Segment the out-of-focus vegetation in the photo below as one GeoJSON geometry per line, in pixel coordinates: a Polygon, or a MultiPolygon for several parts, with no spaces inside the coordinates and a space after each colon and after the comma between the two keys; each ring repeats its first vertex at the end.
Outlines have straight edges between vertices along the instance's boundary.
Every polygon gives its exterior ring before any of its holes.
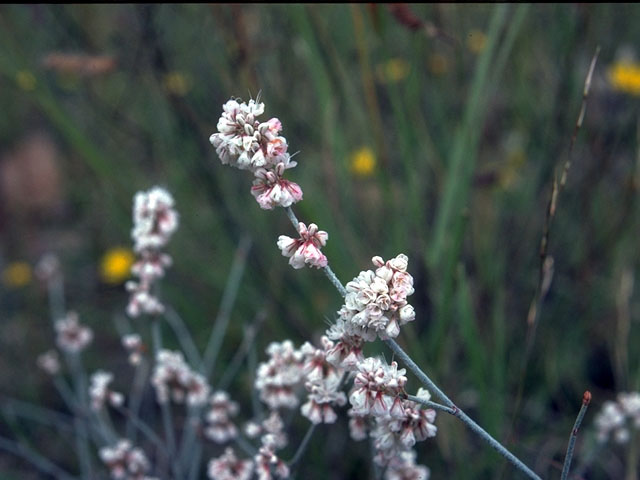
{"type": "MultiPolygon", "coordinates": [[[[291,269],[276,247],[277,235],[294,233],[282,211],[261,211],[249,192],[250,175],[221,166],[208,140],[227,98],[262,95],[268,117],[277,116],[299,164],[290,177],[304,188],[304,201],[294,207],[301,220],[315,222],[331,236],[324,252],[343,283],[370,266],[370,257],[408,253],[417,288],[412,300],[418,316],[398,340],[459,405],[544,477],[559,476],[566,443],[585,388],[594,396],[580,435],[575,461],[579,463],[593,441],[590,427],[595,411],[617,392],[640,389],[640,296],[634,282],[639,260],[638,188],[640,180],[639,66],[640,8],[636,5],[410,5],[409,11],[380,5],[261,6],[147,5],[1,6],[0,10],[0,217],[1,245],[0,394],[59,405],[47,379],[35,368],[35,357],[53,343],[45,292],[29,271],[45,251],[59,254],[66,277],[67,303],[98,333],[86,363],[115,370],[117,382],[128,386],[121,345],[110,320],[123,314],[126,298],[119,269],[125,257],[100,264],[106,253],[129,243],[131,202],[134,192],[161,183],[174,194],[182,223],[170,247],[175,263],[162,285],[163,297],[185,318],[202,348],[218,307],[237,243],[247,233],[254,241],[222,356],[229,360],[242,339],[242,330],[263,308],[269,313],[259,335],[258,356],[269,342],[291,337],[296,343],[319,336],[342,302],[320,272],[291,269]],[[601,47],[582,128],[578,134],[566,186],[559,196],[548,244],[554,271],[548,293],[539,306],[536,332],[526,321],[538,281],[540,244],[554,171],[563,166],[580,106],[585,76],[597,45],[601,47]],[[533,339],[524,369],[527,338],[533,339]]],[[[500,457],[466,431],[463,425],[441,413],[437,438],[418,445],[419,461],[431,467],[433,478],[511,478],[500,457]]],[[[348,444],[359,460],[343,455],[349,435],[344,421],[316,435],[300,478],[369,478],[366,444],[348,444]]],[[[616,448],[599,453],[588,471],[588,478],[621,478],[634,472],[637,459],[616,448]]],[[[251,377],[248,367],[233,383],[231,394],[249,410],[251,377]]],[[[72,462],[49,430],[35,446],[63,462],[72,462]]],[[[30,469],[2,452],[0,468],[11,479],[30,469]]],[[[36,427],[13,425],[27,437],[36,427]]]]}

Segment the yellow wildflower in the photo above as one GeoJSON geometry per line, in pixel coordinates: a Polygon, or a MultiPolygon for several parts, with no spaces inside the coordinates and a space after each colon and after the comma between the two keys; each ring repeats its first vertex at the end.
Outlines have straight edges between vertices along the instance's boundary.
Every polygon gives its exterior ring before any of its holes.
{"type": "Polygon", "coordinates": [[[191,83],[188,77],[184,74],[178,71],[174,71],[169,73],[164,76],[163,81],[163,85],[166,90],[170,93],[175,95],[182,96],[186,95],[191,87],[191,83]]]}
{"type": "Polygon", "coordinates": [[[438,76],[446,73],[449,69],[449,62],[447,58],[441,54],[435,53],[428,58],[428,68],[431,73],[438,76]]]}
{"type": "Polygon", "coordinates": [[[376,164],[376,159],[373,151],[368,147],[363,147],[351,154],[350,161],[350,168],[352,173],[357,176],[364,177],[371,176],[375,170],[376,164]]]}
{"type": "Polygon", "coordinates": [[[129,277],[131,268],[135,258],[131,250],[123,247],[117,247],[109,250],[104,254],[101,260],[99,273],[101,278],[105,283],[115,285],[119,284],[129,277]]]}
{"type": "Polygon", "coordinates": [[[608,71],[609,82],[615,90],[634,95],[640,96],[640,64],[629,61],[622,61],[624,62],[619,62],[610,67],[608,71]]]}
{"type": "Polygon", "coordinates": [[[467,46],[472,53],[477,54],[482,52],[485,47],[487,40],[487,36],[482,31],[478,30],[472,30],[469,34],[467,40],[467,46]]]}
{"type": "Polygon", "coordinates": [[[378,80],[382,83],[396,83],[406,78],[409,74],[411,67],[407,61],[401,58],[393,58],[384,63],[376,66],[376,73],[378,80]]]}
{"type": "Polygon", "coordinates": [[[17,261],[9,264],[2,273],[2,280],[4,285],[8,287],[18,288],[23,287],[30,283],[32,276],[31,266],[25,262],[17,261]]]}
{"type": "Polygon", "coordinates": [[[25,91],[34,91],[37,82],[35,76],[30,72],[25,70],[21,70],[16,73],[15,79],[18,87],[25,91]]]}

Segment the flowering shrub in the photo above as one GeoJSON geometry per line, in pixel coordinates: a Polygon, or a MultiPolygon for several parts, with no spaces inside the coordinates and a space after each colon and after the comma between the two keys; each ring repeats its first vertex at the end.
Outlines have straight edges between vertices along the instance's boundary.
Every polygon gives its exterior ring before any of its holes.
{"type": "MultiPolygon", "coordinates": [[[[75,415],[74,424],[82,477],[93,478],[96,465],[91,443],[95,444],[103,468],[113,479],[198,478],[205,444],[219,453],[207,459],[207,476],[213,480],[289,478],[294,475],[318,424],[335,424],[341,416],[348,419],[350,436],[354,441],[371,440],[373,461],[384,479],[428,479],[431,470],[417,462],[416,444],[437,435],[436,410],[455,416],[507,459],[523,476],[541,478],[459,409],[395,342],[403,326],[417,318],[408,298],[415,292],[408,257],[401,253],[386,261],[379,256],[371,258],[374,269],[362,271],[343,287],[322,251],[329,238],[315,223],[306,224],[298,220],[290,206],[303,198],[300,187],[282,176],[297,163],[291,160],[280,120],[274,118],[262,123],[257,118],[264,113],[264,105],[255,99],[245,103],[233,99],[224,104],[217,132],[209,137],[222,163],[254,174],[251,192],[262,209],[284,208],[299,238],[281,235],[275,243],[293,268],[313,267],[323,271],[345,300],[317,346],[307,341],[297,348],[291,340],[271,341],[255,372],[253,388],[265,411],[246,416],[232,394],[213,382],[210,374],[217,355],[215,344],[221,340],[213,334],[203,356],[199,353],[181,319],[161,301],[157,286],[173,259],[164,251],[179,224],[173,196],[163,188],[155,187],[134,197],[132,238],[137,259],[130,271],[138,280],[125,284],[131,296],[126,311],[133,318],[145,316],[152,325],[152,356],[139,333],[126,333],[121,340],[130,364],[135,369],[133,387],[125,394],[115,388],[116,379],[109,371],[97,370],[86,384],[81,355],[93,340],[93,332],[72,312],[54,319],[57,347],[62,351],[73,382],[72,389],[62,375],[64,368],[54,350],[40,356],[37,363],[48,374],[75,415]],[[141,413],[141,401],[145,385],[151,385],[162,417],[163,433],[157,434],[141,413]],[[163,349],[160,322],[166,320],[176,332],[183,351],[163,349]],[[365,356],[364,345],[380,339],[396,355],[390,363],[382,356],[365,356]],[[306,436],[291,442],[291,415],[298,413],[310,423],[306,436]],[[182,403],[186,420],[178,429],[171,411],[182,403]],[[422,385],[412,396],[406,368],[412,371],[422,385]],[[112,410],[126,418],[124,433],[111,421],[112,410]],[[283,452],[292,442],[298,448],[288,461],[283,452]]],[[[618,441],[628,440],[630,430],[640,428],[640,397],[635,393],[620,395],[617,403],[607,402],[595,423],[602,443],[612,435],[618,441]]],[[[58,264],[49,256],[40,267],[41,277],[51,284],[62,282],[58,264]]],[[[48,473],[64,478],[71,477],[59,467],[18,451],[48,473]]]]}

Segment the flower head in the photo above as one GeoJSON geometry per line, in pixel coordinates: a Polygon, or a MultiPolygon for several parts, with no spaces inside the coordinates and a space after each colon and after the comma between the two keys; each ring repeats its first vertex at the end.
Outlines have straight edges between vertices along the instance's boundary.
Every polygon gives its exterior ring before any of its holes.
{"type": "Polygon", "coordinates": [[[252,478],[254,467],[252,460],[243,460],[236,458],[235,453],[232,448],[227,448],[222,456],[211,460],[208,465],[208,477],[212,480],[249,480],[252,478]]]}
{"type": "Polygon", "coordinates": [[[68,312],[66,317],[56,320],[54,327],[57,333],[56,343],[63,350],[69,353],[78,353],[86,348],[93,338],[93,333],[90,328],[79,323],[78,315],[74,312],[68,312]]]}
{"type": "Polygon", "coordinates": [[[306,264],[319,268],[327,267],[327,258],[319,249],[325,245],[329,235],[325,232],[319,230],[316,224],[310,224],[308,228],[304,223],[300,222],[298,226],[298,230],[300,237],[297,239],[282,235],[278,239],[277,245],[281,249],[282,255],[290,258],[289,263],[293,268],[297,269],[301,268],[306,264]]]}

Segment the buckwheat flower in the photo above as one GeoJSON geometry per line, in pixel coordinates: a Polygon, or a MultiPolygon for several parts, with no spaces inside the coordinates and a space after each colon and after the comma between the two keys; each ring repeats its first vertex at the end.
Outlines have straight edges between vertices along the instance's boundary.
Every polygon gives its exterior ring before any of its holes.
{"type": "Polygon", "coordinates": [[[164,306],[157,297],[151,294],[149,284],[145,282],[138,282],[130,281],[125,284],[126,289],[131,293],[129,301],[126,310],[128,315],[135,318],[142,314],[155,315],[160,314],[164,312],[164,306]]]}
{"type": "Polygon", "coordinates": [[[287,207],[303,199],[303,194],[299,185],[289,180],[283,178],[284,171],[296,165],[296,162],[290,161],[290,156],[286,153],[283,157],[278,157],[279,160],[273,169],[258,168],[254,173],[255,177],[251,188],[251,192],[262,209],[270,210],[277,206],[287,207]]]}
{"type": "Polygon", "coordinates": [[[416,453],[412,450],[400,453],[397,457],[392,458],[387,466],[384,478],[386,480],[428,480],[430,476],[430,470],[425,466],[415,464],[416,453]]]}
{"type": "Polygon", "coordinates": [[[233,448],[227,448],[222,456],[211,460],[208,465],[208,477],[212,480],[251,480],[254,468],[253,461],[249,460],[243,460],[236,458],[233,448]]]}
{"type": "Polygon", "coordinates": [[[323,379],[307,382],[305,386],[309,392],[308,396],[308,400],[301,408],[302,415],[309,419],[313,424],[325,423],[329,424],[334,423],[337,419],[337,415],[332,406],[344,406],[346,403],[346,395],[339,389],[341,378],[338,374],[334,374],[323,379]]]}
{"type": "Polygon", "coordinates": [[[79,323],[78,316],[76,312],[68,312],[66,317],[55,321],[54,327],[57,333],[56,341],[59,348],[69,353],[78,353],[86,348],[93,338],[93,333],[91,329],[79,323]]]}
{"type": "Polygon", "coordinates": [[[168,191],[157,186],[146,192],[139,192],[135,195],[133,211],[134,226],[131,234],[134,241],[134,251],[139,252],[146,249],[158,249],[166,245],[171,236],[178,227],[178,215],[174,208],[174,199],[168,191]]]}
{"type": "Polygon", "coordinates": [[[192,371],[185,361],[181,353],[167,350],[160,350],[156,357],[156,364],[152,375],[151,382],[155,389],[157,398],[159,403],[166,403],[170,399],[177,403],[181,403],[185,402],[191,406],[200,406],[205,404],[209,395],[210,388],[203,376],[192,371]]]}
{"type": "Polygon", "coordinates": [[[338,318],[334,324],[330,326],[326,333],[327,337],[336,343],[327,350],[325,358],[330,363],[337,367],[350,371],[355,370],[358,364],[364,360],[362,351],[362,347],[364,340],[361,334],[361,329],[338,318]]]}
{"type": "Polygon", "coordinates": [[[237,437],[237,427],[231,422],[231,417],[237,415],[239,407],[237,403],[232,401],[227,393],[223,391],[218,391],[213,393],[209,399],[209,409],[206,414],[206,426],[204,430],[205,436],[216,443],[224,443],[237,437]]]}
{"type": "Polygon", "coordinates": [[[61,270],[60,262],[58,258],[55,254],[51,253],[45,253],[36,264],[34,272],[36,276],[40,281],[45,282],[49,281],[56,275],[60,274],[61,270]]]}
{"type": "Polygon", "coordinates": [[[288,478],[290,473],[288,467],[285,462],[280,459],[275,453],[275,439],[273,435],[269,434],[262,437],[262,446],[259,450],[258,454],[254,457],[256,467],[256,471],[259,480],[270,480],[274,478],[288,478]]]}
{"type": "Polygon", "coordinates": [[[298,269],[302,268],[306,264],[318,268],[322,268],[327,266],[327,258],[320,250],[321,247],[325,246],[328,238],[328,233],[319,230],[316,224],[310,224],[308,228],[304,223],[300,222],[298,226],[298,232],[300,236],[297,240],[287,236],[281,235],[278,240],[277,244],[281,251],[282,255],[290,258],[289,263],[293,268],[298,269]]]}
{"type": "Polygon", "coordinates": [[[370,414],[376,416],[388,416],[398,417],[403,415],[401,400],[398,395],[404,392],[404,386],[407,380],[404,369],[398,370],[396,361],[388,365],[379,358],[368,357],[356,367],[358,372],[354,380],[354,387],[350,395],[349,400],[355,414],[362,415],[370,414]]]}
{"type": "Polygon", "coordinates": [[[55,375],[59,373],[60,369],[60,364],[59,357],[57,351],[53,350],[50,350],[38,356],[37,365],[45,372],[50,375],[55,375]]]}
{"type": "Polygon", "coordinates": [[[630,393],[620,393],[618,396],[618,403],[620,407],[626,416],[631,422],[636,429],[640,429],[640,393],[636,392],[632,392],[630,393]]]}
{"type": "Polygon", "coordinates": [[[623,443],[627,441],[629,437],[629,433],[625,426],[625,416],[623,411],[617,403],[612,401],[606,401],[603,405],[602,409],[596,416],[594,421],[597,431],[597,437],[600,442],[606,442],[611,434],[614,431],[614,437],[618,443],[623,443]]]}
{"type": "Polygon", "coordinates": [[[113,374],[100,370],[99,370],[90,377],[89,395],[92,409],[97,411],[103,408],[106,401],[107,401],[113,406],[118,407],[123,404],[124,398],[121,393],[110,390],[109,385],[113,379],[113,374]]]}
{"type": "Polygon", "coordinates": [[[350,418],[349,423],[349,429],[351,438],[356,441],[366,440],[369,428],[367,420],[368,416],[356,413],[353,409],[349,409],[347,413],[350,418]]]}
{"type": "Polygon", "coordinates": [[[415,312],[412,306],[408,304],[407,297],[413,293],[413,278],[407,271],[408,258],[405,254],[401,254],[385,263],[381,257],[373,257],[372,262],[377,268],[375,272],[371,270],[363,271],[346,285],[345,303],[338,312],[341,319],[353,328],[359,328],[361,337],[367,341],[373,341],[377,336],[384,339],[397,337],[401,326],[415,319],[415,312]]]}
{"type": "Polygon", "coordinates": [[[153,250],[143,250],[139,252],[140,258],[132,265],[131,270],[132,274],[149,282],[153,281],[164,276],[165,270],[168,267],[172,265],[172,259],[169,255],[153,250]]]}
{"type": "Polygon", "coordinates": [[[150,464],[144,452],[139,448],[133,447],[128,440],[119,440],[116,444],[110,447],[104,447],[99,450],[99,456],[110,472],[111,478],[121,480],[152,480],[152,478],[145,475],[150,470],[150,464]]]}
{"type": "Polygon", "coordinates": [[[135,334],[127,334],[122,337],[122,344],[129,354],[128,360],[130,364],[136,366],[140,364],[144,350],[140,335],[133,333],[135,334]]]}
{"type": "Polygon", "coordinates": [[[260,394],[260,399],[268,405],[270,409],[285,408],[295,408],[299,402],[295,389],[301,382],[303,378],[303,368],[304,355],[299,351],[294,349],[292,342],[287,340],[281,343],[274,342],[269,345],[267,350],[270,360],[259,365],[256,374],[255,387],[260,394]]]}

